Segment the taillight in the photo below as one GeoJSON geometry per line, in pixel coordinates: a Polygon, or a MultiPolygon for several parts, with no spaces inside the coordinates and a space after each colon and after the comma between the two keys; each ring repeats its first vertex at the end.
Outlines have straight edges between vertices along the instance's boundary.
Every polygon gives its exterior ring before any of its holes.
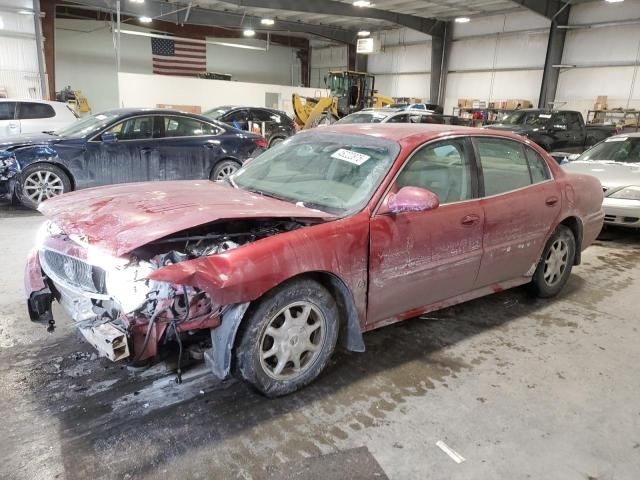
{"type": "Polygon", "coordinates": [[[259,148],[266,149],[268,148],[268,144],[265,138],[263,137],[257,137],[259,138],[254,138],[253,141],[259,148]]]}

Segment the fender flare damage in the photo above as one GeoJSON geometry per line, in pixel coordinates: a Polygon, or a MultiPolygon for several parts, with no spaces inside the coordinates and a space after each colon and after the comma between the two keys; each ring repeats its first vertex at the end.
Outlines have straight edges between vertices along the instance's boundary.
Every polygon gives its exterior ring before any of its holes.
{"type": "Polygon", "coordinates": [[[233,348],[238,329],[243,318],[249,306],[249,302],[232,305],[223,313],[221,324],[216,328],[211,329],[211,334],[212,348],[205,352],[204,356],[207,365],[215,376],[220,380],[227,378],[230,372],[233,348]]]}

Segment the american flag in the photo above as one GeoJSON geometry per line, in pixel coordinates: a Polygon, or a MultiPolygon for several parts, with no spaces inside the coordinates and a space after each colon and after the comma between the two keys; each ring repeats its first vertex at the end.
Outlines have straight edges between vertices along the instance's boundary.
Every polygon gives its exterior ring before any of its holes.
{"type": "Polygon", "coordinates": [[[153,69],[153,74],[181,75],[194,76],[200,73],[206,73],[206,44],[202,41],[177,40],[160,38],[151,38],[152,49],[153,69]]]}

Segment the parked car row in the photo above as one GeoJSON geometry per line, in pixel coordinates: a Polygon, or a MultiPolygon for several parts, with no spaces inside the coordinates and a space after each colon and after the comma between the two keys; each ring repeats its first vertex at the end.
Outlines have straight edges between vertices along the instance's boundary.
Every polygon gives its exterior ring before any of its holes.
{"type": "Polygon", "coordinates": [[[0,99],[0,141],[3,137],[57,130],[65,127],[74,122],[78,117],[76,113],[66,104],[61,102],[37,100],[22,100],[0,99]]]}

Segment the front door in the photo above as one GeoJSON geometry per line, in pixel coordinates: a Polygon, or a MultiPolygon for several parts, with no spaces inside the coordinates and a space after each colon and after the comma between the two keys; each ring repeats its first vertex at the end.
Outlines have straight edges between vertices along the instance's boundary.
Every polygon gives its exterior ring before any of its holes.
{"type": "Polygon", "coordinates": [[[552,181],[547,164],[538,153],[516,141],[507,139],[478,137],[474,139],[480,159],[484,189],[484,198],[482,202],[485,218],[485,226],[483,244],[484,251],[477,286],[481,287],[505,281],[532,275],[551,228],[559,214],[561,206],[561,193],[556,183],[552,181]]]}
{"type": "Polygon", "coordinates": [[[424,212],[407,212],[399,214],[376,214],[371,220],[370,268],[367,323],[380,325],[401,315],[473,290],[481,260],[484,217],[481,201],[477,197],[477,177],[470,140],[451,139],[421,146],[405,165],[392,186],[392,192],[408,185],[428,189],[438,196],[441,204],[438,208],[424,212]]]}
{"type": "Polygon", "coordinates": [[[156,145],[157,141],[152,138],[154,117],[150,115],[143,115],[129,118],[108,129],[105,133],[115,134],[115,138],[105,141],[100,134],[87,143],[85,155],[87,173],[89,177],[86,182],[86,186],[106,185],[110,184],[154,180],[158,179],[157,167],[159,155],[156,145]]]}

